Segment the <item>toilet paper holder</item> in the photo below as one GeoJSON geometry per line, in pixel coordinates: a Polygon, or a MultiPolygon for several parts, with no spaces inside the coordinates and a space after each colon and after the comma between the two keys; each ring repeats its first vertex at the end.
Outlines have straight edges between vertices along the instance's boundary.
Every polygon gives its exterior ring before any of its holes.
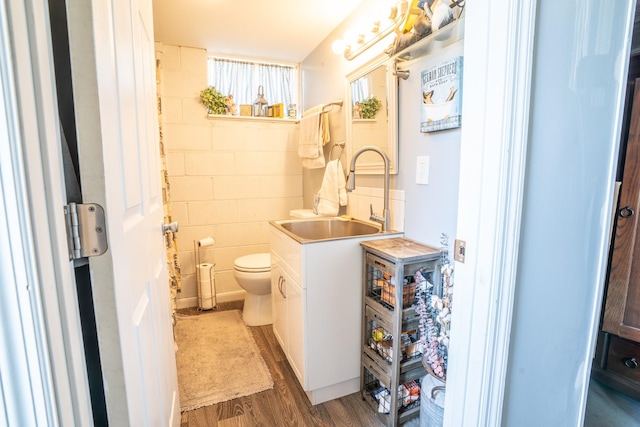
{"type": "Polygon", "coordinates": [[[215,242],[212,237],[206,237],[199,240],[194,240],[194,253],[196,269],[196,282],[198,294],[198,310],[209,310],[217,308],[217,300],[216,296],[214,271],[215,263],[201,263],[201,257],[200,252],[201,248],[213,246],[215,242]],[[208,277],[204,278],[201,270],[205,270],[208,274],[208,277]]]}

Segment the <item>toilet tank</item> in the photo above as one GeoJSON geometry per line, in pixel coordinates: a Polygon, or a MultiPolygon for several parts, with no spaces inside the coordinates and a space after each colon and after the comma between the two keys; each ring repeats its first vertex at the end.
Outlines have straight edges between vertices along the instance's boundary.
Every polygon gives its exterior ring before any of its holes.
{"type": "Polygon", "coordinates": [[[295,210],[291,210],[289,214],[291,219],[305,219],[318,218],[325,217],[327,216],[318,215],[314,213],[312,209],[297,209],[295,210]]]}

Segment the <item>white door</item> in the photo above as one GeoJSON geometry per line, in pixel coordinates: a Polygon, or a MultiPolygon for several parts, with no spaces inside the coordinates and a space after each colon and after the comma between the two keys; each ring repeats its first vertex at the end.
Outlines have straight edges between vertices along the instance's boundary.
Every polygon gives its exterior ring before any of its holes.
{"type": "Polygon", "coordinates": [[[70,45],[78,135],[80,171],[84,202],[97,202],[105,208],[109,249],[105,255],[90,259],[98,336],[105,386],[107,409],[110,425],[155,426],[178,425],[180,416],[168,284],[162,226],[163,214],[156,102],[155,61],[151,0],[120,0],[115,2],[72,0],[68,4],[70,45]]]}

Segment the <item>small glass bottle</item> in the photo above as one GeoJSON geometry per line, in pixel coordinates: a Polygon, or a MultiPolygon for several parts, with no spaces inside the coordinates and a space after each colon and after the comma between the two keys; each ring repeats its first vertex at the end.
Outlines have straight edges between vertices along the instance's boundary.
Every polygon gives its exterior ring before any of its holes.
{"type": "Polygon", "coordinates": [[[297,117],[297,113],[296,104],[289,104],[288,111],[288,117],[294,119],[297,117]]]}

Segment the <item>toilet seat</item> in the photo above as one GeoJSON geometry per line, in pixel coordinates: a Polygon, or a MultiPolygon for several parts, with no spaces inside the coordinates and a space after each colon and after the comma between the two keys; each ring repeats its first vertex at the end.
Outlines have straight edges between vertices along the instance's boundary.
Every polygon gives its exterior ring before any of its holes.
{"type": "Polygon", "coordinates": [[[254,273],[268,272],[271,267],[271,262],[270,253],[261,253],[257,254],[253,254],[244,256],[237,258],[234,262],[234,269],[238,271],[254,273]]]}

